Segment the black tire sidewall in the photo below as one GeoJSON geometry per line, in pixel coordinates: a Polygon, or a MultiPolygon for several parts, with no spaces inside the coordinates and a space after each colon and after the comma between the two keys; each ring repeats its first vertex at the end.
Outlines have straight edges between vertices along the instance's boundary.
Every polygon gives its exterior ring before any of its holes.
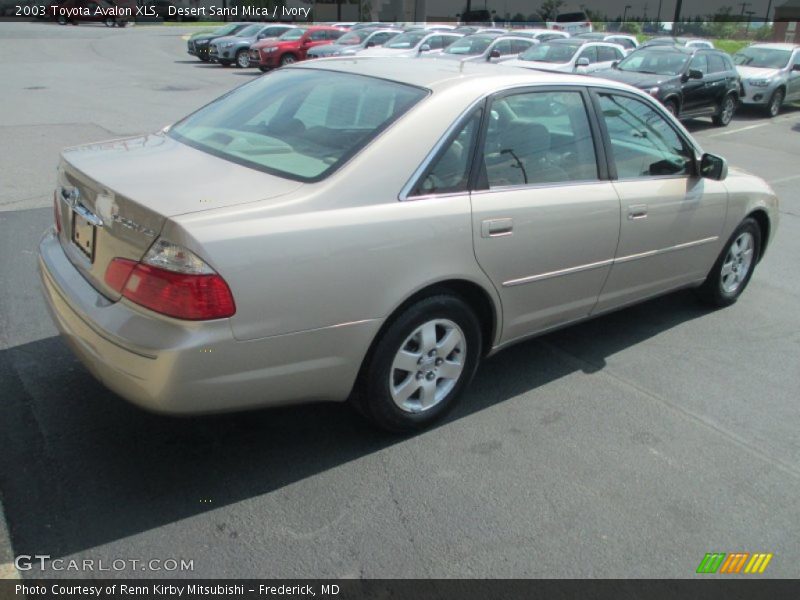
{"type": "Polygon", "coordinates": [[[724,247],[707,278],[700,290],[702,299],[715,306],[722,307],[734,304],[747,287],[760,257],[761,239],[761,231],[757,222],[751,218],[746,218],[731,235],[724,247]],[[723,292],[721,284],[723,263],[734,241],[745,231],[750,232],[754,240],[754,254],[750,268],[745,278],[736,290],[730,293],[723,292]]]}
{"type": "Polygon", "coordinates": [[[771,97],[767,106],[767,114],[771,117],[775,117],[779,115],[781,107],[785,99],[785,95],[782,89],[778,89],[773,92],[771,97]],[[777,107],[777,110],[773,115],[772,108],[778,96],[780,96],[781,100],[777,107]]]}
{"type": "Polygon", "coordinates": [[[736,100],[733,94],[729,94],[724,97],[719,106],[718,114],[714,116],[713,121],[715,125],[722,126],[726,126],[732,121],[734,114],[736,110],[736,100]],[[734,103],[733,109],[731,113],[731,117],[725,122],[724,117],[725,106],[728,101],[730,101],[734,103]]]}
{"type": "Polygon", "coordinates": [[[364,365],[357,395],[360,411],[386,430],[398,432],[408,432],[421,429],[443,416],[454,406],[458,397],[474,376],[481,355],[482,339],[480,324],[474,313],[465,302],[456,296],[446,295],[437,295],[423,299],[404,310],[381,334],[364,365]],[[452,320],[460,327],[466,339],[467,353],[461,378],[447,396],[437,405],[422,413],[409,413],[399,408],[392,399],[389,387],[390,371],[397,351],[410,334],[423,323],[439,318],[452,320]]]}

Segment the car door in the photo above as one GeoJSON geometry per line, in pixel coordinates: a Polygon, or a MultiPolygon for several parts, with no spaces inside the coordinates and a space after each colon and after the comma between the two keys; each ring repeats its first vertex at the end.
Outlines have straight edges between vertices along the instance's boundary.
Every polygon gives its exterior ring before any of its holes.
{"type": "Polygon", "coordinates": [[[581,73],[588,73],[597,68],[595,66],[598,61],[598,51],[596,45],[591,44],[583,47],[575,59],[575,64],[574,71],[581,73]],[[587,66],[579,66],[578,63],[582,59],[587,59],[590,64],[587,66]]]}
{"type": "Polygon", "coordinates": [[[611,182],[607,180],[596,122],[588,111],[589,93],[579,88],[563,88],[512,90],[495,96],[491,101],[475,162],[475,185],[471,196],[475,255],[482,269],[492,281],[501,298],[504,314],[501,339],[508,341],[587,316],[594,305],[610,269],[619,236],[619,199],[611,182]]]}
{"type": "Polygon", "coordinates": [[[512,55],[512,45],[511,40],[505,39],[501,39],[494,42],[487,51],[485,60],[492,62],[496,62],[501,61],[504,56],[512,55]],[[499,56],[493,57],[493,53],[499,54],[499,56]]]}
{"type": "Polygon", "coordinates": [[[689,77],[684,81],[682,86],[683,94],[683,101],[681,109],[681,113],[700,111],[712,105],[713,103],[713,88],[707,87],[707,82],[709,67],[706,53],[702,52],[697,52],[689,62],[686,73],[688,73],[693,70],[699,71],[704,76],[700,79],[696,79],[689,77]]]}
{"type": "Polygon", "coordinates": [[[621,223],[619,243],[611,272],[600,296],[596,312],[624,305],[667,290],[704,279],[715,259],[723,241],[719,239],[726,215],[727,191],[723,183],[698,177],[696,170],[695,147],[654,102],[620,91],[594,91],[610,159],[609,170],[621,203],[621,223]]]}
{"type": "Polygon", "coordinates": [[[721,55],[713,52],[707,52],[708,70],[708,74],[705,78],[706,86],[708,90],[708,103],[704,108],[713,108],[720,106],[729,89],[734,87],[733,81],[731,81],[732,73],[729,73],[726,65],[721,55]]]}
{"type": "Polygon", "coordinates": [[[327,37],[325,30],[314,30],[305,34],[303,41],[299,47],[299,51],[301,60],[306,58],[307,53],[310,48],[324,44],[330,43],[327,37]]]}
{"type": "Polygon", "coordinates": [[[791,101],[800,100],[800,50],[795,50],[794,55],[789,68],[787,87],[787,99],[791,101]]]}
{"type": "Polygon", "coordinates": [[[622,49],[612,46],[598,46],[598,61],[595,70],[610,68],[614,62],[617,62],[623,59],[625,55],[622,49]]]}

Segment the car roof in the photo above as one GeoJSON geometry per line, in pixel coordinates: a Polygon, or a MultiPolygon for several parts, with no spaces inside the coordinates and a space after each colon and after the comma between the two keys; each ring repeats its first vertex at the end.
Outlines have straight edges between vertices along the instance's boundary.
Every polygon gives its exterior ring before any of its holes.
{"type": "Polygon", "coordinates": [[[506,67],[497,64],[430,60],[420,61],[397,57],[363,57],[357,55],[353,57],[330,58],[323,61],[305,61],[290,65],[289,69],[313,69],[334,71],[368,76],[438,91],[468,83],[483,88],[486,94],[501,87],[526,84],[535,85],[563,85],[568,84],[583,85],[592,84],[619,89],[631,89],[627,85],[611,81],[578,74],[571,74],[547,71],[537,71],[530,69],[506,67]]]}

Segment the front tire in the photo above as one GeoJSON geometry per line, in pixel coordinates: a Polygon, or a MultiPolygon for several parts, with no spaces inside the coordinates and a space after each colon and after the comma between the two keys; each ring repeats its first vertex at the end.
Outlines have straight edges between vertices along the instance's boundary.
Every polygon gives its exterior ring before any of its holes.
{"type": "Polygon", "coordinates": [[[59,15],[57,19],[58,24],[61,25],[66,25],[68,22],[67,17],[63,15],[59,15]]]}
{"type": "Polygon", "coordinates": [[[236,53],[235,58],[235,64],[237,68],[248,68],[250,65],[250,59],[249,54],[247,49],[241,49],[236,53]]]}
{"type": "Polygon", "coordinates": [[[104,21],[105,26],[110,28],[115,26],[115,19],[112,17],[107,17],[104,21]]]}
{"type": "Polygon", "coordinates": [[[698,296],[706,303],[715,307],[726,307],[735,303],[749,283],[756,265],[759,259],[761,244],[761,231],[757,222],[751,218],[746,218],[732,234],[703,284],[698,290],[698,296]]]}
{"type": "Polygon", "coordinates": [[[677,103],[673,100],[668,100],[663,103],[665,108],[669,113],[677,118],[678,116],[678,107],[677,103]]]}
{"type": "Polygon", "coordinates": [[[475,373],[481,355],[482,339],[480,324],[472,309],[460,298],[444,294],[425,298],[407,308],[381,333],[363,366],[353,399],[359,411],[380,427],[395,432],[410,432],[425,428],[448,412],[475,373]]]}
{"type": "Polygon", "coordinates": [[[729,124],[733,117],[737,107],[737,101],[733,94],[728,94],[723,100],[719,107],[716,115],[711,118],[715,126],[724,127],[729,124]]]}
{"type": "Polygon", "coordinates": [[[293,64],[293,63],[297,62],[297,58],[292,54],[287,54],[283,56],[282,56],[280,60],[280,66],[284,66],[293,64]]]}
{"type": "Polygon", "coordinates": [[[773,93],[765,109],[766,115],[770,118],[776,117],[780,112],[785,96],[785,91],[780,88],[773,93]]]}

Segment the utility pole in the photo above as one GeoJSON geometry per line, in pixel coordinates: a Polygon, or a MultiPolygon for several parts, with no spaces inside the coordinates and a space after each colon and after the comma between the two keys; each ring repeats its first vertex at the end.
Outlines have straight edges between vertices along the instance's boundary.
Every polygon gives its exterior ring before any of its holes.
{"type": "Polygon", "coordinates": [[[657,13],[656,22],[656,33],[657,35],[660,30],[660,20],[662,4],[662,0],[659,0],[657,13]]]}
{"type": "Polygon", "coordinates": [[[770,14],[772,7],[772,0],[769,0],[767,9],[764,21],[765,21],[765,27],[768,22],[769,22],[770,18],[770,14]]]}
{"type": "Polygon", "coordinates": [[[744,17],[745,13],[745,8],[752,5],[748,2],[743,2],[738,4],[740,7],[741,5],[741,17],[744,17]]]}
{"type": "Polygon", "coordinates": [[[682,0],[676,0],[676,4],[673,21],[673,27],[672,36],[677,35],[677,30],[676,32],[677,25],[680,20],[680,15],[682,7],[682,0]]]}

